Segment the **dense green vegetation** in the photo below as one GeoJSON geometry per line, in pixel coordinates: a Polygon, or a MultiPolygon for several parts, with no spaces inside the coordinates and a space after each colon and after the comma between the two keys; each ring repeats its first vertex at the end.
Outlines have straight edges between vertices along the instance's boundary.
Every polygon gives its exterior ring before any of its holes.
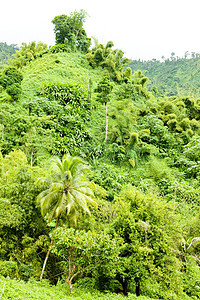
{"type": "MultiPolygon", "coordinates": [[[[66,284],[62,283],[59,281],[56,286],[53,286],[45,280],[41,282],[36,281],[32,278],[27,284],[23,281],[16,280],[12,280],[8,278],[0,277],[0,291],[4,290],[3,294],[1,300],[13,299],[18,300],[24,299],[29,300],[33,299],[53,300],[51,299],[63,300],[72,299],[81,300],[85,299],[90,300],[98,300],[96,299],[105,300],[110,300],[108,299],[117,300],[122,300],[125,298],[121,295],[108,292],[105,295],[96,290],[92,290],[89,286],[89,288],[84,287],[85,283],[80,284],[76,288],[72,296],[68,296],[66,292],[67,288],[68,288],[66,284]]],[[[150,300],[150,298],[141,296],[142,297],[137,297],[134,295],[130,295],[126,298],[129,300],[150,300]]]]}
{"type": "Polygon", "coordinates": [[[10,58],[11,60],[12,55],[15,54],[18,49],[17,45],[12,44],[10,45],[9,45],[5,42],[0,42],[0,69],[2,69],[7,63],[10,58]]]}
{"type": "MultiPolygon", "coordinates": [[[[0,273],[0,291],[1,299],[42,299],[61,299],[75,298],[86,299],[121,299],[126,295],[130,299],[200,299],[200,269],[200,224],[199,197],[200,161],[199,157],[200,109],[199,99],[186,94],[178,94],[160,90],[160,86],[148,87],[148,74],[136,68],[133,72],[130,67],[123,69],[128,60],[123,57],[123,50],[113,49],[113,42],[108,42],[105,46],[96,42],[95,47],[89,50],[89,39],[83,27],[86,14],[81,10],[68,16],[62,15],[54,18],[56,45],[49,48],[41,43],[23,44],[8,66],[3,69],[0,76],[0,273]],[[60,20],[64,20],[64,27],[60,26],[60,20]]],[[[182,59],[182,66],[190,61],[182,59]]]]}
{"type": "Polygon", "coordinates": [[[146,61],[136,60],[131,61],[129,65],[133,71],[142,70],[149,79],[148,85],[151,90],[155,92],[156,91],[163,95],[172,96],[192,96],[196,98],[200,97],[200,87],[199,83],[200,77],[200,58],[199,53],[192,52],[191,54],[187,51],[183,57],[177,57],[174,52],[172,52],[170,58],[162,57],[162,61],[154,59],[146,61]]]}

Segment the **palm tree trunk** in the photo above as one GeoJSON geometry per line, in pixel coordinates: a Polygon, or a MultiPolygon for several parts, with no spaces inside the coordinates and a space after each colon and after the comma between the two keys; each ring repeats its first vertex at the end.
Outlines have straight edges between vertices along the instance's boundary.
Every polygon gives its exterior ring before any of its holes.
{"type": "MultiPolygon", "coordinates": [[[[42,271],[40,276],[40,280],[42,280],[44,272],[48,258],[54,241],[54,238],[52,238],[49,248],[49,250],[47,252],[43,265],[42,271]]],[[[55,229],[57,228],[59,221],[59,216],[56,222],[55,229]]]]}
{"type": "Polygon", "coordinates": [[[105,140],[107,141],[108,127],[108,122],[107,109],[107,102],[105,102],[106,110],[106,131],[105,140]]]}

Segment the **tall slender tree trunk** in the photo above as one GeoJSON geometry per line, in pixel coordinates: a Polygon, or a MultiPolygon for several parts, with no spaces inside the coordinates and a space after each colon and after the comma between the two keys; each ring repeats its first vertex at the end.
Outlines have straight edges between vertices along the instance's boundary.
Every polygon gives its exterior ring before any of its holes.
{"type": "Polygon", "coordinates": [[[126,296],[128,296],[128,282],[126,278],[124,278],[126,279],[122,281],[123,294],[126,296]]]}
{"type": "Polygon", "coordinates": [[[72,268],[70,258],[69,259],[68,263],[69,267],[69,275],[67,279],[67,282],[69,286],[69,296],[71,294],[73,286],[72,288],[72,276],[73,278],[72,273],[72,268]]]}
{"type": "MultiPolygon", "coordinates": [[[[49,247],[49,250],[47,252],[43,265],[42,271],[40,276],[40,280],[42,280],[46,265],[50,252],[54,241],[53,237],[52,239],[49,247]]],[[[55,229],[57,228],[59,221],[59,216],[56,222],[55,229]]]]}
{"type": "Polygon", "coordinates": [[[137,297],[140,296],[140,279],[139,278],[135,278],[136,288],[136,295],[137,297]]]}
{"type": "Polygon", "coordinates": [[[106,129],[105,140],[107,141],[108,127],[108,121],[107,108],[107,102],[105,102],[106,110],[106,129]]]}
{"type": "Polygon", "coordinates": [[[79,271],[75,273],[73,273],[72,268],[73,270],[70,258],[68,260],[69,272],[69,274],[66,280],[66,281],[69,286],[69,296],[71,295],[73,288],[73,286],[72,281],[75,276],[81,272],[79,271]]]}

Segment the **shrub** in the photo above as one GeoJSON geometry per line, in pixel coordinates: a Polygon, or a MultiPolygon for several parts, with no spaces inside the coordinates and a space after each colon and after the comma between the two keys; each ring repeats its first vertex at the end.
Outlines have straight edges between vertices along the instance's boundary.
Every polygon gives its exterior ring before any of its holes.
{"type": "Polygon", "coordinates": [[[70,48],[65,44],[56,44],[58,45],[53,45],[55,46],[50,47],[49,51],[52,53],[68,52],[71,52],[70,48]]]}
{"type": "Polygon", "coordinates": [[[179,123],[181,127],[185,130],[190,128],[190,122],[189,118],[185,118],[179,123]]]}
{"type": "Polygon", "coordinates": [[[22,89],[20,84],[16,83],[12,83],[14,84],[9,85],[6,89],[7,94],[10,95],[13,100],[18,100],[21,94],[22,89]]]}
{"type": "Polygon", "coordinates": [[[18,267],[17,262],[11,261],[0,261],[0,275],[3,275],[5,277],[9,276],[11,278],[17,278],[19,273],[19,271],[18,267]]]}
{"type": "Polygon", "coordinates": [[[187,257],[186,268],[186,272],[184,272],[183,277],[184,285],[184,289],[189,296],[193,298],[191,299],[199,299],[200,297],[200,270],[195,261],[192,257],[188,256],[187,257]]]}
{"type": "Polygon", "coordinates": [[[7,67],[3,72],[0,78],[0,83],[6,91],[12,98],[13,100],[17,100],[19,97],[21,93],[21,83],[23,79],[23,77],[20,71],[13,67],[7,67]]]}
{"type": "Polygon", "coordinates": [[[169,101],[167,101],[165,102],[163,107],[166,114],[172,114],[174,111],[174,105],[169,101]]]}

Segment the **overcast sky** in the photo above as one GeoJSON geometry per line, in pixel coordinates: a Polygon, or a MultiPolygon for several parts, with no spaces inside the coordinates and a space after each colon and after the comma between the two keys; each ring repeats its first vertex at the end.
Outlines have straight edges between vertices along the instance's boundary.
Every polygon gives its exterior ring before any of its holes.
{"type": "Polygon", "coordinates": [[[50,45],[55,45],[55,36],[53,30],[54,26],[51,22],[54,17],[61,14],[69,14],[75,10],[84,9],[89,15],[84,26],[88,36],[97,38],[100,43],[105,43],[111,39],[114,43],[115,47],[123,50],[126,57],[133,59],[141,59],[145,60],[154,58],[159,59],[163,56],[170,57],[171,52],[175,52],[177,56],[182,57],[186,51],[200,53],[200,0],[107,0],[35,0],[31,1],[23,0],[7,0],[1,2],[0,23],[0,42],[5,42],[8,44],[16,44],[21,45],[22,42],[41,41],[50,45]]]}

